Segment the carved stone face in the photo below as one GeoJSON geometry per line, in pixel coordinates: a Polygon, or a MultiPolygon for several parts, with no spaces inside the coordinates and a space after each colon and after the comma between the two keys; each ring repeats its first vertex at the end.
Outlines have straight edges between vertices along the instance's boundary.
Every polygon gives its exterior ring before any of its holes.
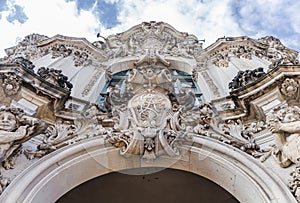
{"type": "Polygon", "coordinates": [[[15,129],[17,125],[17,121],[15,115],[11,114],[13,113],[7,112],[0,112],[0,130],[11,131],[15,129]]]}

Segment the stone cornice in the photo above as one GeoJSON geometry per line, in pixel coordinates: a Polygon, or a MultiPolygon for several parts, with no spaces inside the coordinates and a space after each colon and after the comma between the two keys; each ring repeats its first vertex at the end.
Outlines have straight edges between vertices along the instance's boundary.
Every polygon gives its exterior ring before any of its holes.
{"type": "Polygon", "coordinates": [[[105,53],[103,53],[103,51],[96,47],[90,42],[87,39],[83,38],[70,37],[61,35],[55,35],[55,36],[45,40],[37,44],[37,47],[42,48],[48,48],[54,46],[58,44],[62,44],[67,46],[68,47],[73,47],[73,48],[82,50],[93,56],[96,59],[103,61],[106,57],[105,53]]]}

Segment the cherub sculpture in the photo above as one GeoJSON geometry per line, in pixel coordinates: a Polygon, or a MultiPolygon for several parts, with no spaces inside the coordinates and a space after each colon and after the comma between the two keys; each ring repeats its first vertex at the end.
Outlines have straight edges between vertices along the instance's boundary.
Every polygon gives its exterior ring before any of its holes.
{"type": "Polygon", "coordinates": [[[23,110],[18,108],[0,107],[0,160],[4,168],[9,169],[14,167],[14,162],[16,151],[21,147],[22,143],[39,134],[43,132],[46,128],[46,123],[43,122],[35,118],[27,116],[24,114],[23,110]]]}
{"type": "Polygon", "coordinates": [[[296,106],[286,106],[282,107],[276,108],[268,114],[267,119],[268,125],[270,130],[273,134],[275,143],[277,148],[274,152],[275,157],[279,163],[281,167],[287,167],[293,163],[300,163],[300,108],[296,106]]]}

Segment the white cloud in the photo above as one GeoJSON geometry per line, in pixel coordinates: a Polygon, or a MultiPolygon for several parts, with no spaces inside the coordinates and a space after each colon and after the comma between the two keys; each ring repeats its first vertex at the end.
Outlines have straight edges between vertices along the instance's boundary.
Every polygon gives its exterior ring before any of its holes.
{"type": "MultiPolygon", "coordinates": [[[[2,13],[0,24],[1,29],[6,31],[1,33],[2,38],[8,41],[1,40],[0,47],[6,48],[15,44],[15,39],[33,33],[43,34],[51,37],[57,34],[78,37],[84,37],[91,41],[96,41],[96,32],[100,31],[102,36],[123,32],[131,27],[144,21],[164,21],[175,27],[177,30],[194,34],[200,39],[206,39],[204,46],[208,46],[214,42],[219,38],[225,36],[239,36],[246,35],[250,37],[257,38],[269,35],[273,35],[280,38],[283,43],[289,47],[300,50],[300,15],[298,14],[300,9],[300,2],[292,0],[280,1],[282,0],[247,0],[243,1],[235,0],[171,0],[103,0],[107,3],[118,3],[118,14],[117,18],[120,23],[109,29],[104,28],[100,20],[92,11],[82,10],[78,10],[74,1],[54,0],[8,0],[23,7],[28,20],[23,24],[17,22],[9,23],[5,17],[10,13],[7,11],[2,13]]],[[[3,55],[0,51],[0,56],[3,55]]]]}
{"type": "Polygon", "coordinates": [[[131,27],[144,21],[163,21],[170,24],[180,31],[196,35],[200,39],[206,38],[206,44],[209,45],[220,37],[233,35],[234,36],[242,34],[237,24],[232,16],[232,12],[228,12],[230,0],[221,1],[217,0],[207,1],[200,3],[195,0],[174,0],[170,1],[162,0],[149,0],[145,1],[127,0],[122,3],[119,8],[120,12],[118,18],[120,25],[108,30],[103,30],[101,34],[106,35],[121,32],[131,27]]]}
{"type": "MultiPolygon", "coordinates": [[[[57,34],[78,37],[84,37],[90,40],[96,40],[96,33],[99,27],[99,20],[92,12],[85,10],[77,10],[75,2],[67,2],[60,0],[14,0],[9,0],[9,4],[17,4],[24,8],[24,12],[29,19],[23,24],[17,23],[19,22],[9,23],[5,17],[9,15],[9,11],[2,12],[2,17],[0,21],[1,33],[2,39],[0,43],[0,47],[7,48],[16,44],[16,39],[21,38],[32,33],[37,33],[46,35],[51,37],[57,34]]],[[[0,56],[4,56],[4,51],[0,50],[0,56]]]]}

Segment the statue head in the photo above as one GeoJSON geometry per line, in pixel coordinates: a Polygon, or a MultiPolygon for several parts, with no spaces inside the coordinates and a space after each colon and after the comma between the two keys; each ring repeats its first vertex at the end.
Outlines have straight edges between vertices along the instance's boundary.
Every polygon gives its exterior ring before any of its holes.
{"type": "Polygon", "coordinates": [[[16,108],[0,107],[0,130],[9,131],[14,131],[17,127],[18,129],[19,123],[19,115],[24,112],[20,109],[16,108]]]}
{"type": "Polygon", "coordinates": [[[297,106],[280,106],[282,107],[277,107],[272,110],[269,114],[267,118],[267,120],[277,120],[283,123],[287,123],[291,122],[298,121],[300,120],[300,108],[297,106]]]}

